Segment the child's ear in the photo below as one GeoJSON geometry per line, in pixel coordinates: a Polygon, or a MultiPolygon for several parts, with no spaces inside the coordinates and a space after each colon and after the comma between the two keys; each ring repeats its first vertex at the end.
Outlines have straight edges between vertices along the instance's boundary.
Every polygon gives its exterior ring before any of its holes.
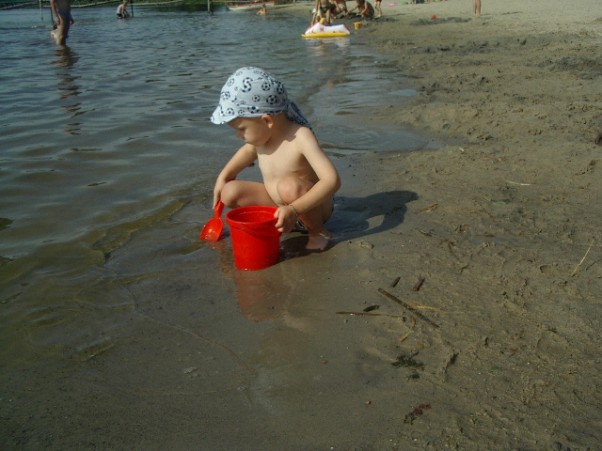
{"type": "Polygon", "coordinates": [[[265,114],[261,116],[261,118],[266,124],[270,129],[272,127],[274,123],[274,119],[272,115],[266,114],[265,114]]]}

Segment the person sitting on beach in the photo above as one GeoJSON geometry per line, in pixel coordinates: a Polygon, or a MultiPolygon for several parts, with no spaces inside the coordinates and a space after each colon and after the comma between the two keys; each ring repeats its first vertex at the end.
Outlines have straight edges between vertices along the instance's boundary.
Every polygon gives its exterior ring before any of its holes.
{"type": "Polygon", "coordinates": [[[374,9],[370,2],[366,0],[356,0],[356,6],[350,10],[349,10],[348,14],[351,14],[354,10],[358,9],[357,15],[364,18],[368,19],[372,19],[374,16],[374,9]]]}
{"type": "Polygon", "coordinates": [[[71,25],[74,25],[74,20],[71,14],[71,8],[69,0],[50,0],[50,5],[52,13],[54,17],[54,25],[51,34],[57,45],[62,46],[66,45],[66,43],[71,25]]]}
{"type": "Polygon", "coordinates": [[[125,19],[129,18],[129,14],[127,10],[127,6],[129,2],[129,0],[124,0],[118,7],[116,13],[117,17],[121,19],[125,19]]]}
{"type": "Polygon", "coordinates": [[[267,8],[265,4],[266,3],[263,3],[261,8],[260,9],[257,13],[257,15],[266,16],[267,14],[267,8]]]}
{"type": "Polygon", "coordinates": [[[340,17],[347,15],[348,11],[347,7],[346,2],[345,0],[335,0],[335,14],[337,18],[340,17]]]}
{"type": "Polygon", "coordinates": [[[299,220],[307,230],[309,237],[306,248],[310,250],[325,250],[330,241],[330,235],[324,225],[333,212],[333,196],[340,186],[340,177],[335,167],[318,142],[308,122],[295,103],[289,99],[284,85],[271,74],[255,67],[243,67],[234,72],[228,79],[221,90],[219,103],[210,119],[215,124],[229,124],[245,143],[226,164],[218,176],[214,188],[214,206],[221,200],[229,208],[253,205],[276,206],[276,228],[283,233],[290,232],[299,220]],[[238,173],[252,164],[257,159],[263,182],[237,180],[238,173]]]}

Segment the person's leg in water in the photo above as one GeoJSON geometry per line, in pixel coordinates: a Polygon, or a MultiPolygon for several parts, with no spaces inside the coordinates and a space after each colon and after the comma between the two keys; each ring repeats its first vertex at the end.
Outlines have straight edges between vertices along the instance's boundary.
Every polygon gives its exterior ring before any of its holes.
{"type": "Polygon", "coordinates": [[[55,39],[57,45],[64,46],[67,40],[71,24],[74,22],[70,14],[64,14],[59,12],[58,22],[54,31],[54,35],[55,39]]]}

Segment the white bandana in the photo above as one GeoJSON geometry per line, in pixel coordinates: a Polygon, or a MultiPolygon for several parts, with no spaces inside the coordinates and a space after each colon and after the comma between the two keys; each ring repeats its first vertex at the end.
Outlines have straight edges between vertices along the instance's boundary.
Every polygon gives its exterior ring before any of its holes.
{"type": "Polygon", "coordinates": [[[211,116],[212,123],[220,125],[227,123],[239,117],[249,118],[260,117],[264,114],[274,115],[285,111],[288,119],[306,127],[311,128],[309,123],[295,103],[289,100],[284,85],[272,75],[261,69],[254,67],[244,67],[239,69],[228,78],[221,91],[219,104],[211,116]]]}

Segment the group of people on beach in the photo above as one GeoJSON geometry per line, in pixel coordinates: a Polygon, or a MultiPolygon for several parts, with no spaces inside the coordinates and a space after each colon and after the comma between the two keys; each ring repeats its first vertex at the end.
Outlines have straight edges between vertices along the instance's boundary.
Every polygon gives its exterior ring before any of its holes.
{"type": "Polygon", "coordinates": [[[330,24],[334,19],[346,17],[353,15],[368,19],[377,18],[382,17],[381,0],[375,0],[375,7],[367,0],[356,0],[356,5],[351,9],[347,8],[346,0],[316,0],[316,4],[314,10],[315,21],[319,21],[324,18],[325,23],[330,24]]]}
{"type": "MultiPolygon", "coordinates": [[[[367,0],[356,0],[356,4],[353,8],[348,10],[345,0],[316,0],[316,5],[314,11],[314,19],[311,24],[320,23],[330,25],[334,19],[349,16],[355,13],[356,16],[369,19],[382,17],[381,0],[375,0],[375,7],[367,0]]],[[[53,16],[53,27],[51,34],[57,45],[64,46],[68,37],[70,28],[74,21],[71,12],[70,0],[50,0],[51,11],[53,16]]],[[[121,19],[126,19],[130,17],[127,8],[130,0],[124,0],[118,6],[116,12],[117,17],[121,19]]],[[[259,15],[267,15],[267,8],[265,2],[257,13],[259,15]]],[[[478,2],[480,15],[480,0],[473,0],[474,4],[478,2]]]]}

